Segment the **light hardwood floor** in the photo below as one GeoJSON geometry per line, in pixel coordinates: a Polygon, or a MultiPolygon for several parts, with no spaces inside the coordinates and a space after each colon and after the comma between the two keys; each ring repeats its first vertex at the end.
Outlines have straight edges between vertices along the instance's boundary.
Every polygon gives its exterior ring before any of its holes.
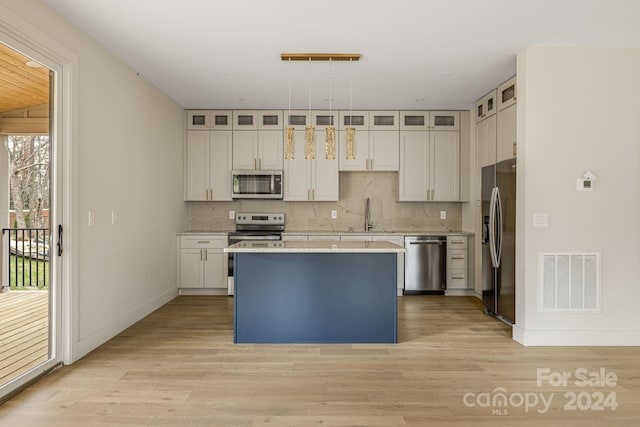
{"type": "Polygon", "coordinates": [[[420,296],[399,298],[399,345],[233,345],[232,297],[182,297],[164,306],[71,366],[63,367],[0,407],[0,426],[179,425],[238,426],[286,425],[363,426],[491,425],[640,426],[640,353],[638,348],[586,347],[523,347],[510,339],[510,327],[482,314],[477,298],[420,296]],[[536,385],[536,369],[571,372],[581,367],[592,373],[603,368],[618,375],[615,387],[580,387],[572,377],[567,386],[536,385]],[[579,395],[584,409],[588,398],[595,403],[599,394],[615,393],[617,408],[600,410],[566,410],[567,392],[579,395]],[[479,406],[483,398],[503,391],[511,401],[504,406],[479,406]],[[526,411],[520,404],[521,398],[533,401],[533,396],[553,400],[544,414],[542,402],[526,411]]]}

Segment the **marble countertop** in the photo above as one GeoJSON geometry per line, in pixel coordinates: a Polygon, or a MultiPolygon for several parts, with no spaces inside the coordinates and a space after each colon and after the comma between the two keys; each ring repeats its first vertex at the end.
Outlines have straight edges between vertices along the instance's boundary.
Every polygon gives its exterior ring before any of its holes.
{"type": "MultiPolygon", "coordinates": [[[[457,235],[473,236],[474,232],[462,231],[427,231],[423,230],[401,231],[374,231],[376,230],[368,232],[360,231],[285,231],[284,235],[308,235],[321,236],[325,235],[329,236],[342,235],[360,235],[364,236],[371,235],[395,235],[399,236],[412,235],[432,235],[436,236],[457,235]]],[[[225,235],[235,230],[186,230],[178,233],[178,235],[200,235],[204,234],[211,235],[225,235]]]]}
{"type": "Polygon", "coordinates": [[[225,252],[236,253],[400,253],[405,252],[404,248],[398,245],[384,241],[351,241],[317,240],[315,241],[244,241],[234,244],[229,247],[224,249],[225,252]]]}

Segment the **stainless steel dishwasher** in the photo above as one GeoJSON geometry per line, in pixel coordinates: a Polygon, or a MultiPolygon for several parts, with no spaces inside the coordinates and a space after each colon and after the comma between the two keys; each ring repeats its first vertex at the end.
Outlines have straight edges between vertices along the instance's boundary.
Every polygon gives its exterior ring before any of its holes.
{"type": "Polygon", "coordinates": [[[410,294],[443,293],[446,288],[446,236],[405,236],[405,285],[404,294],[410,294]]]}

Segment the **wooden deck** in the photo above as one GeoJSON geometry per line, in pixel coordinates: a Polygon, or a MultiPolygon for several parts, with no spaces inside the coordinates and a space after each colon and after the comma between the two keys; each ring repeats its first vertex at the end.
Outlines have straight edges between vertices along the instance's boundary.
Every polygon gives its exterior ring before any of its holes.
{"type": "Polygon", "coordinates": [[[48,291],[9,291],[0,294],[0,385],[8,382],[30,369],[47,360],[48,356],[48,291]]]}

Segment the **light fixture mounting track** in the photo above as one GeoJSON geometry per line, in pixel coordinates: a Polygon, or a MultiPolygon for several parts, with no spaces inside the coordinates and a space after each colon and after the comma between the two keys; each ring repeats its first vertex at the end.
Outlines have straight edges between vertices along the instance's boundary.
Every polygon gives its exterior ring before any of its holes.
{"type": "Polygon", "coordinates": [[[281,53],[281,60],[286,61],[330,61],[328,60],[337,61],[358,61],[362,55],[358,53],[281,53]]]}

